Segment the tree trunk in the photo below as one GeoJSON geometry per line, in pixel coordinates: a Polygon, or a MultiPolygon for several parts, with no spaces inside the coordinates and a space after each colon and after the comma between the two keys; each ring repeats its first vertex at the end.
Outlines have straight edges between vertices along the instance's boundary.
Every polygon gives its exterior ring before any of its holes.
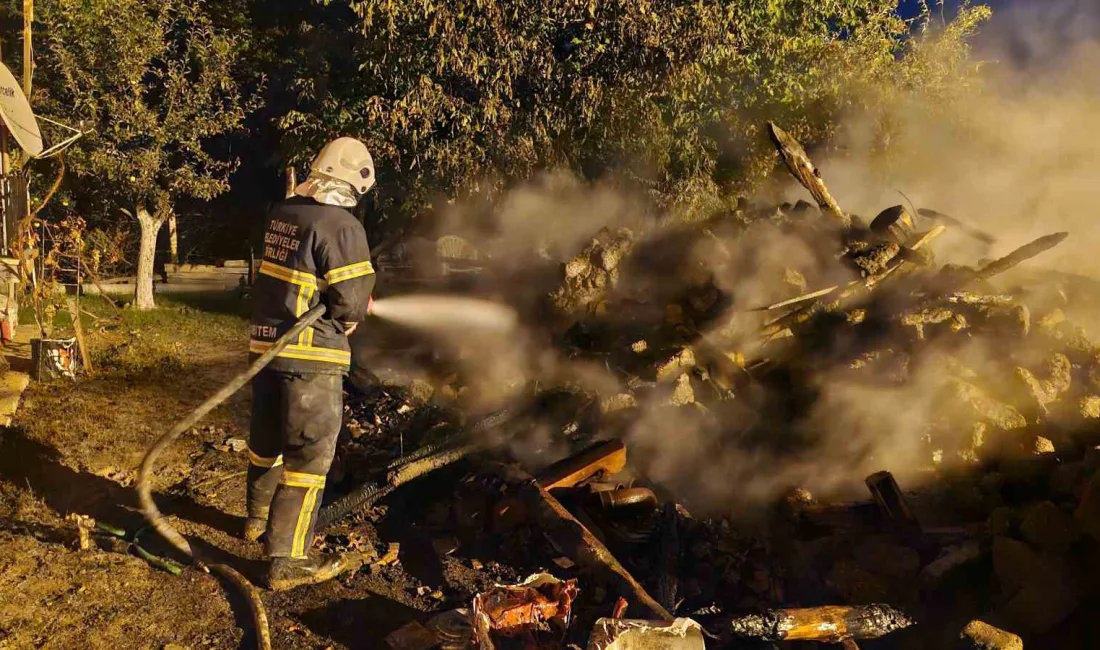
{"type": "Polygon", "coordinates": [[[149,213],[145,206],[139,204],[136,209],[141,232],[136,284],[135,307],[139,310],[150,310],[155,308],[153,289],[154,261],[157,237],[164,220],[149,213]]]}
{"type": "Polygon", "coordinates": [[[169,236],[170,260],[169,258],[170,264],[179,265],[178,239],[177,222],[175,214],[168,217],[167,221],[169,236]]]}
{"type": "Polygon", "coordinates": [[[293,196],[297,185],[295,168],[289,165],[286,169],[286,198],[288,199],[293,196]]]}

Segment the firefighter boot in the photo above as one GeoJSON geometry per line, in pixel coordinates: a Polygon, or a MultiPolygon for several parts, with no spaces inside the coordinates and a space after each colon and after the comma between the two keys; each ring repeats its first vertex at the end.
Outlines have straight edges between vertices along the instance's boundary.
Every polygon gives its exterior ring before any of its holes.
{"type": "Polygon", "coordinates": [[[277,557],[272,559],[268,573],[268,587],[274,591],[283,591],[306,585],[316,584],[333,579],[352,567],[351,558],[345,554],[332,554],[328,555],[312,554],[307,557],[298,559],[277,557]]]}
{"type": "Polygon", "coordinates": [[[263,536],[266,531],[267,523],[267,519],[258,517],[249,516],[244,521],[242,533],[242,538],[246,541],[253,542],[258,540],[263,536]]]}

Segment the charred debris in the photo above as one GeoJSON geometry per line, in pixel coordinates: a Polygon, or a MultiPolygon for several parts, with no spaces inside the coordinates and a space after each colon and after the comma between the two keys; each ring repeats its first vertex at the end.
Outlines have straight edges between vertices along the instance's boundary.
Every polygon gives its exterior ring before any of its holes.
{"type": "MultiPolygon", "coordinates": [[[[464,386],[461,371],[442,371],[401,386],[381,383],[352,392],[333,482],[343,489],[321,512],[326,547],[370,554],[370,571],[396,571],[406,557],[383,533],[396,508],[428,539],[439,562],[456,563],[480,576],[471,586],[425,585],[424,618],[391,633],[386,642],[391,648],[813,648],[957,648],[1088,647],[1100,629],[1091,618],[1100,572],[1100,349],[1067,316],[1066,279],[1048,275],[1024,283],[1010,271],[1060,244],[1068,234],[1055,232],[969,266],[937,263],[936,244],[947,232],[988,251],[998,238],[934,210],[892,206],[869,221],[844,211],[799,143],[775,124],[768,128],[783,162],[816,202],[765,208],[745,205],[735,214],[646,236],[625,228],[605,228],[564,265],[545,300],[558,350],[568,359],[599,363],[618,380],[614,392],[595,390],[575,381],[518,381],[489,409],[473,416],[467,396],[486,396],[485,386],[464,386]],[[815,407],[822,380],[903,389],[919,382],[935,407],[912,431],[904,472],[885,464],[848,482],[865,485],[862,495],[819,498],[810,485],[790,484],[746,517],[713,516],[719,509],[678,497],[677,486],[649,480],[632,462],[631,431],[656,411],[677,413],[665,421],[729,432],[722,444],[749,449],[764,464],[815,451],[804,416],[815,407]],[[754,260],[736,249],[738,241],[765,242],[795,239],[811,258],[766,278],[768,304],[748,304],[760,291],[740,292],[736,280],[754,260]],[[536,427],[550,438],[560,460],[547,466],[525,466],[509,443],[536,427]],[[976,344],[989,351],[978,364],[963,352],[976,344]]],[[[729,502],[741,502],[741,487],[733,476],[725,489],[729,502]]],[[[873,425],[892,432],[898,425],[886,416],[873,425]]]]}

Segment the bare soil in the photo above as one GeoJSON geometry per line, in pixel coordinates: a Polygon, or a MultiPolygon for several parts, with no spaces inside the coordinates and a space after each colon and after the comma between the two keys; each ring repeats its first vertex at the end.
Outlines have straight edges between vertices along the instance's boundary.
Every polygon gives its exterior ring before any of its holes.
{"type": "MultiPolygon", "coordinates": [[[[70,515],[85,515],[131,534],[142,532],[141,544],[156,555],[172,555],[144,526],[133,486],[144,450],[161,433],[247,364],[245,345],[247,326],[240,301],[230,298],[195,303],[183,297],[163,298],[155,315],[126,313],[121,325],[86,323],[97,372],[93,378],[32,384],[12,427],[0,431],[0,644],[0,648],[254,648],[247,606],[215,577],[189,567],[177,577],[126,551],[125,545],[101,543],[99,548],[79,550],[77,528],[70,515]]],[[[488,573],[471,571],[468,559],[439,558],[403,515],[379,533],[364,529],[361,534],[378,542],[403,540],[401,564],[363,570],[340,581],[281,594],[264,593],[275,648],[382,648],[385,635],[426,612],[463,605],[488,573]],[[403,558],[419,556],[427,560],[407,563],[403,558]],[[419,566],[414,576],[405,566],[419,566]]],[[[186,436],[164,454],[156,475],[155,493],[162,511],[174,516],[181,533],[256,582],[262,567],[260,546],[237,538],[243,512],[246,454],[225,448],[226,438],[246,438],[250,397],[246,388],[211,415],[193,435],[186,436]]],[[[390,507],[414,509],[420,498],[414,493],[390,507]]],[[[91,311],[111,313],[106,303],[97,303],[91,311]]]]}

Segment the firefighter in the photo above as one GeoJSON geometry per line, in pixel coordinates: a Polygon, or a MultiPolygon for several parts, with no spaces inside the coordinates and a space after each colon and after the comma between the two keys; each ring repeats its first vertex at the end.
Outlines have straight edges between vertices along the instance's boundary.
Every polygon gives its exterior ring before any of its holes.
{"type": "Polygon", "coordinates": [[[349,567],[346,556],[310,554],[318,510],[342,422],[343,402],[342,383],[351,361],[348,337],[370,312],[375,279],[365,228],[353,214],[358,203],[375,183],[373,159],[364,144],[352,138],[339,138],[325,146],[312,163],[310,177],[295,189],[294,196],[273,206],[264,229],[263,257],[257,273],[253,292],[254,308],[249,349],[254,358],[269,349],[306,312],[322,302],[328,308],[323,317],[305,330],[254,378],[244,538],[252,542],[265,536],[269,587],[276,591],[332,579],[349,567]]]}

